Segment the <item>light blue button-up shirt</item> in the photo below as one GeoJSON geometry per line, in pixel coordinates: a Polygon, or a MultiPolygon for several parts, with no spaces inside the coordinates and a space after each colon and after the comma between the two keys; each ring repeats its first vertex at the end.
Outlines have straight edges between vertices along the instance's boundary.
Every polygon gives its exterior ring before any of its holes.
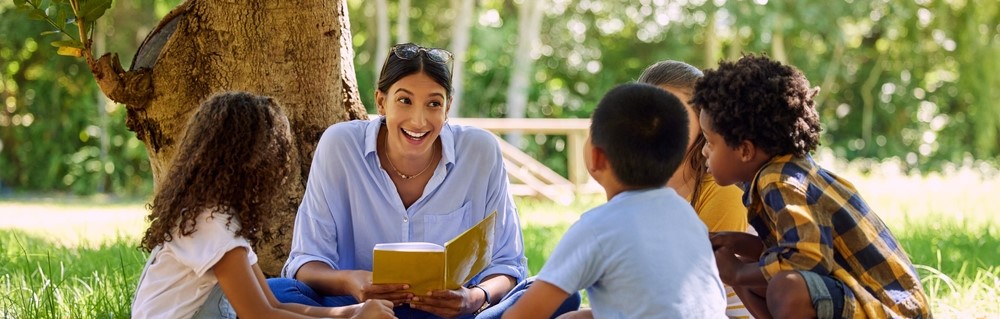
{"type": "Polygon", "coordinates": [[[302,265],[315,261],[326,263],[335,269],[350,270],[372,270],[373,247],[378,243],[397,242],[428,242],[443,244],[474,225],[495,210],[497,214],[492,263],[472,283],[492,274],[507,274],[521,281],[526,277],[526,261],[517,211],[508,189],[509,183],[498,143],[491,133],[474,127],[446,124],[440,133],[443,154],[420,198],[408,208],[404,207],[393,182],[381,165],[375,149],[382,118],[372,120],[344,122],[336,124],[327,129],[319,141],[312,163],[305,193],[296,218],[290,255],[282,271],[282,277],[293,278],[302,265]]]}

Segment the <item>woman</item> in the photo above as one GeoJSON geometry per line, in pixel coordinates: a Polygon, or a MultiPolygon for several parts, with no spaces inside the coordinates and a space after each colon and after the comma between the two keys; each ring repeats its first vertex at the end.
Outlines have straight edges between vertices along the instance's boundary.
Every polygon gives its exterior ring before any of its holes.
{"type": "MultiPolygon", "coordinates": [[[[700,70],[688,64],[676,61],[666,60],[652,65],[645,69],[637,81],[659,87],[677,96],[687,107],[689,122],[689,146],[683,163],[668,181],[667,186],[672,188],[680,195],[689,201],[710,232],[736,231],[741,232],[748,231],[747,211],[742,202],[743,191],[735,186],[719,186],[705,168],[706,159],[701,151],[706,141],[699,125],[698,112],[688,102],[691,98],[696,81],[704,75],[700,70]]],[[[727,286],[727,315],[731,318],[751,318],[750,314],[731,288],[727,286]]]]}
{"type": "MultiPolygon", "coordinates": [[[[393,302],[398,317],[467,317],[499,303],[517,284],[526,281],[526,263],[517,212],[508,189],[508,179],[499,147],[493,135],[481,129],[448,124],[447,117],[452,95],[450,64],[452,54],[442,49],[426,48],[409,43],[394,46],[384,63],[375,96],[379,117],[374,120],[339,123],[330,127],[320,139],[311,168],[306,191],[297,215],[290,256],[283,269],[282,276],[290,279],[275,279],[268,281],[279,300],[319,306],[346,305],[369,299],[385,299],[393,302]],[[497,212],[492,262],[466,286],[455,290],[440,290],[428,296],[415,296],[402,285],[372,285],[372,249],[376,243],[418,241],[442,244],[477,223],[493,211],[497,212]]],[[[502,311],[503,303],[490,312],[502,311]]]]}

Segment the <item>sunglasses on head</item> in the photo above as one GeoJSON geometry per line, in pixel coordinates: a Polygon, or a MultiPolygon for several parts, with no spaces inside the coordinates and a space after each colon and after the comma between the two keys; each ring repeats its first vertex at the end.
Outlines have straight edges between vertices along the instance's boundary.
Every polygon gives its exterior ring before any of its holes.
{"type": "Polygon", "coordinates": [[[404,43],[393,46],[391,50],[397,58],[404,60],[410,60],[415,58],[422,52],[432,61],[446,65],[451,70],[453,54],[445,49],[435,48],[427,48],[411,43],[404,43]]]}

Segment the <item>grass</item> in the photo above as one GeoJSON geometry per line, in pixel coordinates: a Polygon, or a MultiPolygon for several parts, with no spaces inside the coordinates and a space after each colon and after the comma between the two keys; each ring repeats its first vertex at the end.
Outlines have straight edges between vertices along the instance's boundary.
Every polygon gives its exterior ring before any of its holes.
{"type": "MultiPolygon", "coordinates": [[[[129,318],[132,294],[147,255],[134,248],[144,227],[142,202],[136,202],[20,198],[16,199],[0,199],[0,319],[17,318],[129,318]]],[[[993,213],[1000,203],[1000,180],[978,177],[991,175],[958,172],[945,177],[940,176],[914,177],[873,172],[863,177],[845,175],[861,192],[898,238],[916,265],[937,318],[1000,318],[1000,215],[993,213]]],[[[580,213],[603,202],[603,197],[584,197],[566,206],[542,200],[518,199],[530,272],[537,273],[563,233],[580,213]]]]}
{"type": "Polygon", "coordinates": [[[0,231],[0,271],[3,275],[0,279],[0,318],[129,318],[131,298],[146,257],[145,253],[134,248],[134,240],[126,238],[108,241],[95,247],[84,245],[74,248],[56,244],[45,238],[18,230],[4,229],[0,231]]]}

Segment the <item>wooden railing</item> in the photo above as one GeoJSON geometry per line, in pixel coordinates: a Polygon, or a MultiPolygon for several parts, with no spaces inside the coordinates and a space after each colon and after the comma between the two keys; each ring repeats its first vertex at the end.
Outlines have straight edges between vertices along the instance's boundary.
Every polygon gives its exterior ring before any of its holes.
{"type": "Polygon", "coordinates": [[[525,196],[541,196],[560,203],[567,203],[573,200],[576,194],[601,192],[601,188],[589,177],[584,160],[583,151],[590,125],[590,119],[545,119],[449,118],[449,122],[454,124],[474,126],[493,132],[497,136],[511,183],[511,190],[514,195],[525,196]],[[566,148],[568,176],[563,177],[529,155],[502,139],[501,134],[518,132],[526,134],[564,135],[568,138],[566,148]]]}
{"type": "Polygon", "coordinates": [[[590,119],[506,119],[484,118],[451,118],[450,123],[479,127],[497,134],[509,173],[515,195],[540,195],[558,202],[566,203],[579,193],[592,193],[600,191],[591,179],[585,167],[583,151],[590,125],[590,119]],[[565,150],[567,157],[568,178],[564,178],[533,158],[503,140],[500,135],[513,132],[526,134],[564,135],[568,138],[565,150]]]}

